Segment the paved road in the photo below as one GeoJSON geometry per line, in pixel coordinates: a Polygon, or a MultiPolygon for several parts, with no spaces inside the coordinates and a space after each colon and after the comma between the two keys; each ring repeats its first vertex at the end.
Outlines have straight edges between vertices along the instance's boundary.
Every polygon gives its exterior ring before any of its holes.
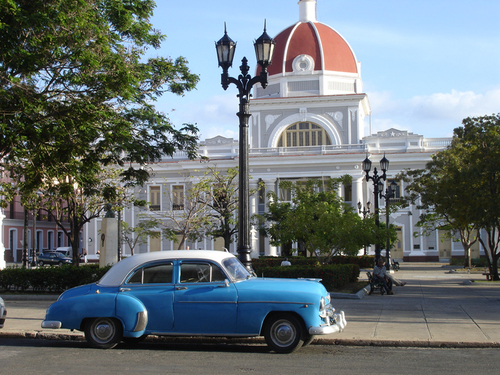
{"type": "Polygon", "coordinates": [[[280,355],[270,352],[265,345],[221,344],[166,344],[145,342],[131,346],[121,345],[112,350],[89,349],[84,342],[45,340],[8,339],[0,338],[0,374],[5,375],[14,375],[32,373],[39,375],[65,373],[74,375],[101,374],[194,374],[198,375],[247,374],[271,374],[276,375],[287,374],[338,374],[361,375],[373,374],[376,368],[378,373],[400,375],[418,375],[428,373],[435,375],[464,374],[497,374],[500,366],[500,357],[497,349],[469,349],[415,348],[363,347],[328,345],[312,345],[289,355],[280,355]]]}
{"type": "MultiPolygon", "coordinates": [[[[471,280],[483,280],[484,276],[477,274],[473,275],[454,273],[450,273],[450,269],[440,264],[414,263],[402,263],[401,270],[393,274],[398,278],[407,282],[405,287],[395,287],[395,296],[381,296],[378,292],[355,299],[334,295],[333,304],[337,310],[345,310],[348,324],[345,332],[317,338],[315,344],[366,345],[417,347],[500,347],[500,326],[497,321],[500,314],[500,283],[471,282],[471,280]]],[[[18,337],[68,339],[82,339],[83,333],[64,330],[41,330],[40,324],[44,317],[45,311],[52,301],[28,300],[14,300],[6,295],[8,317],[4,329],[0,331],[0,337],[18,337]]],[[[262,342],[261,338],[247,341],[262,342]]]]}

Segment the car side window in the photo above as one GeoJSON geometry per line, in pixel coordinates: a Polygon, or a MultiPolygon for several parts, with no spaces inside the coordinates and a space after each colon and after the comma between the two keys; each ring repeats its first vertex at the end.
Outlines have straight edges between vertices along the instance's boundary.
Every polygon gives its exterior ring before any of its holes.
{"type": "Polygon", "coordinates": [[[180,283],[189,283],[212,282],[222,282],[227,278],[218,266],[207,263],[181,263],[180,283]]]}
{"type": "Polygon", "coordinates": [[[134,272],[134,273],[128,280],[127,284],[149,284],[168,283],[172,283],[173,269],[173,263],[168,263],[166,264],[162,264],[142,267],[134,272]]]}

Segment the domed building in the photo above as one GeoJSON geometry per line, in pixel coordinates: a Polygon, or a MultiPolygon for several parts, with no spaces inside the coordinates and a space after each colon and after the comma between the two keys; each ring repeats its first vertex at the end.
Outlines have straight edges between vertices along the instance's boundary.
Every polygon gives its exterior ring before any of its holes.
{"type": "Polygon", "coordinates": [[[269,83],[266,89],[256,85],[251,103],[252,120],[251,133],[251,147],[291,147],[355,145],[360,143],[365,134],[364,118],[371,113],[367,95],[363,93],[363,87],[359,65],[354,52],[345,39],[336,30],[316,20],[316,0],[300,0],[299,5],[299,21],[279,33],[275,38],[276,45],[272,65],[268,68],[269,76],[269,83]]]}
{"type": "MultiPolygon", "coordinates": [[[[427,139],[420,135],[394,128],[372,134],[365,120],[371,113],[368,97],[363,91],[360,63],[351,47],[339,32],[317,20],[317,0],[299,0],[299,21],[277,34],[273,62],[269,69],[269,84],[265,89],[256,84],[250,104],[249,139],[249,157],[250,189],[257,188],[259,181],[266,189],[250,197],[250,215],[266,212],[267,192],[276,191],[280,200],[290,201],[290,193],[278,188],[282,180],[299,181],[340,177],[347,174],[352,176],[352,183],[339,188],[339,195],[356,210],[360,207],[374,209],[374,186],[372,181],[367,182],[361,166],[367,155],[378,169],[378,161],[385,156],[391,161],[385,184],[397,183],[396,200],[404,193],[404,182],[397,179],[398,173],[407,168],[423,168],[433,153],[445,148],[450,142],[449,138],[427,139]]],[[[201,142],[199,152],[205,158],[201,160],[190,160],[181,152],[156,164],[149,165],[153,172],[147,184],[134,192],[135,198],[149,202],[148,209],[132,207],[125,210],[120,218],[133,227],[147,216],[163,220],[167,226],[174,219],[181,222],[187,213],[189,187],[211,167],[223,172],[238,165],[238,140],[219,136],[201,142]]],[[[463,256],[462,246],[438,230],[428,235],[414,236],[422,230],[415,225],[421,213],[415,205],[390,214],[389,222],[397,227],[398,240],[391,252],[393,258],[402,261],[446,261],[453,256],[463,256]]],[[[22,220],[15,220],[15,207],[6,212],[3,237],[6,241],[6,261],[17,261],[21,259],[22,220]]],[[[286,247],[273,247],[268,239],[252,228],[251,239],[252,257],[271,256],[301,252],[300,244],[294,243],[286,247]]],[[[101,240],[102,218],[89,223],[82,238],[81,248],[86,248],[89,260],[96,260],[98,252],[103,250],[101,240]]],[[[151,236],[148,241],[137,246],[134,253],[177,249],[180,242],[157,236],[151,236]]],[[[184,248],[223,249],[223,239],[207,237],[201,240],[185,242],[184,248]]],[[[37,243],[38,250],[45,249],[56,243],[52,238],[60,238],[60,233],[52,233],[40,223],[37,229],[41,243],[37,243]]],[[[123,244],[122,255],[130,255],[132,250],[123,244]]],[[[474,248],[472,258],[480,257],[479,248],[474,248]]],[[[236,253],[237,243],[232,243],[228,251],[236,253]]],[[[380,198],[380,208],[385,207],[385,200],[380,198]]],[[[375,248],[369,248],[368,253],[373,254],[375,248]]],[[[382,215],[381,222],[388,220],[382,215]]]]}

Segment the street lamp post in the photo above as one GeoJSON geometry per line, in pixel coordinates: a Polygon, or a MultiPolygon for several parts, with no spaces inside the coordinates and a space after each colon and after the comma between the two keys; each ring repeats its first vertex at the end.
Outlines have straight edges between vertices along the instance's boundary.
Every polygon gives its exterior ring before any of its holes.
{"type": "MultiPolygon", "coordinates": [[[[381,182],[386,180],[386,172],[389,167],[389,160],[384,156],[380,161],[380,167],[382,171],[382,175],[378,175],[377,167],[376,169],[375,167],[372,176],[368,175],[371,170],[372,163],[368,157],[366,157],[362,164],[363,171],[366,173],[366,181],[372,180],[374,187],[374,200],[375,222],[378,231],[378,228],[380,223],[379,216],[379,198],[380,188],[379,181],[383,189],[383,184],[381,182]]],[[[375,244],[375,265],[381,257],[381,253],[380,242],[378,237],[375,244]]]]}
{"type": "Polygon", "coordinates": [[[219,66],[222,68],[221,83],[224,90],[228,88],[231,83],[236,85],[239,91],[239,111],[237,115],[239,119],[239,200],[238,257],[248,270],[252,270],[251,262],[250,227],[249,197],[248,150],[248,122],[251,115],[249,109],[250,93],[253,85],[260,83],[266,89],[268,82],[268,76],[267,67],[271,65],[274,50],[275,42],[266,32],[266,26],[264,26],[264,32],[254,43],[255,50],[257,61],[261,68],[260,74],[252,78],[249,72],[248,60],[244,56],[240,68],[241,73],[237,79],[229,76],[228,69],[232,66],[236,45],[236,43],[230,39],[225,26],[225,35],[216,43],[216,47],[219,66]]]}
{"type": "MultiPolygon", "coordinates": [[[[363,215],[363,219],[366,219],[367,214],[370,212],[371,204],[371,202],[367,202],[365,208],[359,200],[357,205],[358,207],[358,212],[363,215]]],[[[367,255],[367,247],[368,246],[364,245],[364,255],[367,255]]]]}
{"type": "MultiPolygon", "coordinates": [[[[388,235],[389,223],[389,209],[390,199],[394,197],[397,187],[397,183],[394,181],[392,181],[389,187],[387,187],[383,195],[383,186],[382,182],[379,183],[382,185],[379,189],[380,193],[379,192],[380,198],[385,198],[385,205],[386,225],[387,233],[388,235]]],[[[389,270],[391,265],[390,260],[390,239],[387,234],[386,243],[386,269],[389,270]]]]}

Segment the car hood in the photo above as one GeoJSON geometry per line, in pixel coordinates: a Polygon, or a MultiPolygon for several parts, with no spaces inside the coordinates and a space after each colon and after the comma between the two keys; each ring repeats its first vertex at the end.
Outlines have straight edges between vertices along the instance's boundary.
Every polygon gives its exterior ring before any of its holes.
{"type": "Polygon", "coordinates": [[[239,302],[262,302],[266,301],[285,302],[315,303],[319,296],[327,296],[328,294],[324,286],[320,283],[318,279],[289,279],[267,278],[252,278],[236,283],[235,285],[238,291],[238,298],[239,302]]]}

